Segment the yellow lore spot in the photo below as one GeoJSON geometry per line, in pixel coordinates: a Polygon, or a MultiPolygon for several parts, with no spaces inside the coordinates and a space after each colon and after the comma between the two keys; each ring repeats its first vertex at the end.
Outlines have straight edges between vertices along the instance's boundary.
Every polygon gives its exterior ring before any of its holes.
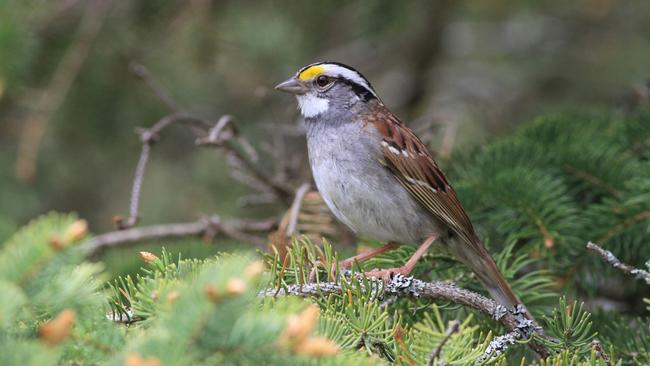
{"type": "Polygon", "coordinates": [[[313,78],[319,75],[325,71],[325,68],[321,65],[316,65],[308,68],[304,70],[298,75],[298,79],[302,81],[305,81],[313,78]]]}

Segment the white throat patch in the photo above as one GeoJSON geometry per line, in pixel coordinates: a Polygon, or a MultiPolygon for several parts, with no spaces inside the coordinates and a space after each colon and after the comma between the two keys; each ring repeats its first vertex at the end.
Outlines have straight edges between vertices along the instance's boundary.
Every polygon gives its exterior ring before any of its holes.
{"type": "Polygon", "coordinates": [[[317,97],[314,93],[309,93],[302,95],[296,95],[300,111],[304,118],[309,118],[314,117],[328,110],[329,106],[329,100],[322,98],[317,97]]]}

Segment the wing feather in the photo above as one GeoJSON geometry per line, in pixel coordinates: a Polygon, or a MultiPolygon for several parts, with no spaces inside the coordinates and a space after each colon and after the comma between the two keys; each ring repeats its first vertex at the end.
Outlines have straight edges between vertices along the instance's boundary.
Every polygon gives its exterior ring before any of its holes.
{"type": "Polygon", "coordinates": [[[412,195],[421,204],[435,217],[444,223],[467,243],[473,246],[481,245],[472,225],[455,192],[426,147],[414,133],[381,104],[371,114],[364,117],[364,121],[374,124],[378,131],[383,137],[382,146],[383,158],[381,162],[412,195]]]}

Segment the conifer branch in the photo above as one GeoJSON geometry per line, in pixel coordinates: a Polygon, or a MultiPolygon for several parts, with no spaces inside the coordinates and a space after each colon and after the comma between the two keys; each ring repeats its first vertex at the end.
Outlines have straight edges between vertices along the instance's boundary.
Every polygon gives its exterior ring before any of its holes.
{"type": "Polygon", "coordinates": [[[618,223],[606,232],[603,236],[598,239],[599,242],[605,242],[624,230],[629,227],[635,225],[644,220],[650,217],[650,210],[644,210],[618,223]]]}
{"type": "Polygon", "coordinates": [[[437,347],[431,352],[427,366],[433,366],[435,361],[440,355],[441,351],[444,346],[454,334],[458,332],[460,328],[460,322],[457,320],[451,321],[445,333],[445,336],[437,347]]]}
{"type": "MultiPolygon", "coordinates": [[[[452,284],[440,282],[427,282],[411,277],[399,275],[394,276],[388,284],[382,287],[383,281],[372,278],[367,280],[371,288],[365,288],[364,281],[359,281],[361,292],[379,293],[383,289],[382,297],[387,298],[393,297],[410,298],[425,298],[433,300],[440,300],[452,302],[481,312],[502,323],[518,339],[528,339],[535,335],[543,337],[541,328],[531,320],[526,317],[527,311],[521,306],[513,311],[509,311],[494,301],[482,295],[456,286],[452,284]]],[[[286,296],[290,295],[304,297],[320,297],[332,294],[340,294],[344,292],[344,288],[339,282],[325,282],[321,283],[308,283],[288,285],[280,288],[268,288],[260,292],[258,296],[286,296]]],[[[530,339],[528,343],[529,347],[542,357],[546,357],[549,353],[545,347],[534,339],[530,339]]],[[[350,277],[364,278],[361,274],[347,271],[343,275],[350,277]]]]}
{"type": "Polygon", "coordinates": [[[612,252],[604,249],[592,242],[587,243],[586,248],[594,251],[609,264],[627,274],[635,277],[638,279],[643,280],[650,285],[650,272],[645,270],[639,269],[632,266],[624,263],[617,258],[612,252]]]}
{"type": "Polygon", "coordinates": [[[500,336],[495,337],[489,344],[485,351],[479,360],[479,363],[483,363],[493,357],[496,357],[502,354],[507,350],[509,346],[513,344],[517,341],[521,339],[521,334],[516,330],[500,336]]]}

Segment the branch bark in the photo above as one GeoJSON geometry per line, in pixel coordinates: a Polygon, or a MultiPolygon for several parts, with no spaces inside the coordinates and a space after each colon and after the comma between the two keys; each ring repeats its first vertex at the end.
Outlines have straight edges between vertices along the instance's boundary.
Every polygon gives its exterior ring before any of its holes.
{"type": "MultiPolygon", "coordinates": [[[[533,335],[543,337],[542,328],[526,317],[527,312],[523,306],[510,311],[499,305],[495,301],[477,293],[458,287],[452,284],[440,282],[427,282],[411,277],[395,275],[389,283],[384,286],[382,296],[386,298],[394,297],[409,298],[425,298],[433,300],[440,300],[452,302],[481,312],[500,322],[519,340],[529,339],[528,346],[542,357],[546,357],[549,353],[543,345],[532,337],[533,335]]],[[[320,297],[332,294],[342,294],[345,288],[338,282],[319,283],[295,284],[280,288],[270,288],[260,291],[259,296],[286,296],[290,295],[304,297],[320,297]]],[[[375,293],[381,291],[383,281],[372,278],[368,280],[372,288],[365,288],[361,280],[361,291],[375,293]]],[[[362,278],[361,274],[347,271],[344,275],[362,278]]]]}
{"type": "Polygon", "coordinates": [[[440,355],[444,346],[452,336],[454,334],[458,332],[460,327],[460,323],[457,319],[451,322],[446,330],[444,337],[438,346],[431,352],[427,366],[433,366],[436,360],[440,355]]]}
{"type": "MultiPolygon", "coordinates": [[[[596,244],[592,242],[588,242],[586,248],[596,252],[598,255],[615,268],[618,269],[627,274],[636,277],[637,279],[644,280],[650,286],[650,272],[645,270],[639,269],[627,264],[622,262],[611,252],[602,248],[596,244]]],[[[647,264],[650,269],[650,260],[647,264]]]]}
{"type": "Polygon", "coordinates": [[[108,248],[127,245],[148,240],[152,240],[168,238],[198,237],[202,236],[208,239],[212,239],[218,235],[240,239],[244,239],[255,244],[262,249],[266,243],[262,238],[248,234],[248,232],[267,232],[276,226],[276,221],[272,219],[255,221],[251,220],[234,219],[222,220],[217,214],[194,222],[163,224],[115,231],[99,235],[89,240],[82,245],[82,250],[89,256],[95,255],[108,248]]]}

